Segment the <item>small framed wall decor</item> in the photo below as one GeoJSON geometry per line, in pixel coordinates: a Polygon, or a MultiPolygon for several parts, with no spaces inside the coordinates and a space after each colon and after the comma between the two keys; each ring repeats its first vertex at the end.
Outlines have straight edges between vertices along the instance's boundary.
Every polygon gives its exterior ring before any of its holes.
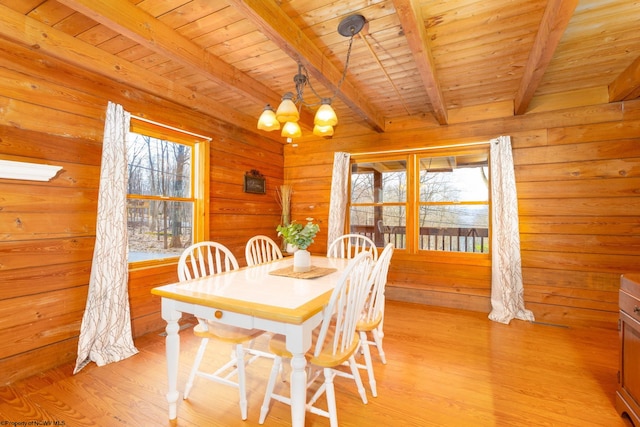
{"type": "Polygon", "coordinates": [[[244,193],[262,194],[266,194],[266,181],[263,175],[257,170],[252,170],[245,173],[244,180],[244,193]]]}

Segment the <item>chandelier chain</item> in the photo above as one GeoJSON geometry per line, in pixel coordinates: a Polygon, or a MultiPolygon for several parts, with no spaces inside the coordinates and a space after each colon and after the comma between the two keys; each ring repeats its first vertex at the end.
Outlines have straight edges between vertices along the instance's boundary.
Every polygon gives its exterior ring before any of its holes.
{"type": "MultiPolygon", "coordinates": [[[[309,107],[314,107],[321,104],[323,98],[313,87],[306,68],[304,65],[301,65],[302,72],[304,73],[304,83],[296,86],[297,95],[297,99],[301,102],[302,105],[309,107]],[[308,85],[310,89],[316,97],[320,99],[320,101],[315,103],[308,103],[304,101],[303,94],[303,89],[305,84],[309,84],[308,85]]],[[[352,35],[349,40],[349,44],[344,68],[340,79],[337,85],[335,90],[329,99],[333,100],[337,95],[346,77],[347,72],[349,65],[350,58],[354,36],[352,35]]]]}

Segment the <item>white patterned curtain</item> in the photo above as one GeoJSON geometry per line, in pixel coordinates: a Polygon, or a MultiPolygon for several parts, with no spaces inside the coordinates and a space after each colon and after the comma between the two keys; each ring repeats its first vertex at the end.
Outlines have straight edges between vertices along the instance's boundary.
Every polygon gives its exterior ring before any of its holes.
{"type": "Polygon", "coordinates": [[[336,152],[334,155],[334,160],[330,198],[329,217],[327,244],[328,245],[340,236],[344,234],[344,230],[346,218],[346,210],[348,195],[348,184],[349,172],[350,154],[343,152],[336,152]]]}
{"type": "Polygon", "coordinates": [[[532,312],[525,309],[524,304],[520,246],[519,223],[515,177],[511,141],[509,136],[502,136],[490,141],[491,171],[492,221],[492,236],[491,245],[492,259],[491,312],[488,316],[491,320],[507,324],[514,318],[533,321],[534,317],[532,312]]]}
{"type": "Polygon", "coordinates": [[[98,202],[96,237],[87,300],[79,337],[78,352],[74,374],[93,361],[99,366],[124,359],[138,352],[134,345],[132,336],[128,292],[128,251],[126,205],[127,183],[127,162],[126,137],[129,129],[130,115],[119,105],[109,102],[105,122],[98,202]]]}

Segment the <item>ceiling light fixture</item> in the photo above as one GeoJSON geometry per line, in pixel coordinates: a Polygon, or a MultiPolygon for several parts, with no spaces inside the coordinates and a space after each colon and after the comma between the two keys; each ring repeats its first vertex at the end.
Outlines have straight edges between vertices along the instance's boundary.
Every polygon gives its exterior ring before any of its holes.
{"type": "Polygon", "coordinates": [[[307,107],[314,107],[320,105],[315,116],[313,134],[317,136],[333,136],[333,127],[337,125],[338,121],[336,114],[331,105],[345,79],[349,63],[353,39],[362,29],[367,21],[362,15],[352,15],[343,19],[338,26],[338,33],[345,37],[349,37],[349,45],[344,70],[333,94],[330,98],[320,96],[312,86],[306,68],[298,62],[298,72],[293,79],[295,86],[295,94],[287,91],[282,97],[281,103],[275,111],[270,104],[266,105],[258,121],[257,129],[268,131],[278,130],[282,127],[281,136],[286,137],[288,142],[293,138],[300,137],[302,133],[298,123],[300,116],[300,109],[303,105],[307,107]],[[309,103],[304,98],[304,89],[307,85],[320,101],[315,103],[309,103]]]}

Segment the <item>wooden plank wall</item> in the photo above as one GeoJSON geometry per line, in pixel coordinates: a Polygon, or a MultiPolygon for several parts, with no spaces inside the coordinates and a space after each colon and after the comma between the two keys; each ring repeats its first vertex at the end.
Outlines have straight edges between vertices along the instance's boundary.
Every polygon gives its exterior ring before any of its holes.
{"type": "MultiPolygon", "coordinates": [[[[64,171],[48,184],[0,180],[0,370],[6,383],[74,359],[87,289],[95,234],[95,217],[104,111],[108,100],[120,103],[131,113],[212,136],[210,183],[210,237],[229,246],[243,263],[243,242],[256,233],[274,236],[279,217],[274,188],[285,180],[294,186],[292,217],[301,220],[310,215],[320,220],[322,231],[310,249],[315,253],[325,253],[331,170],[334,151],[365,152],[485,140],[500,135],[512,135],[519,197],[526,304],[540,321],[558,324],[616,328],[618,275],[640,269],[638,259],[640,204],[638,193],[640,162],[640,102],[635,101],[437,127],[402,129],[402,124],[393,124],[391,131],[378,135],[356,125],[339,127],[333,140],[305,141],[283,148],[280,143],[243,130],[229,127],[214,117],[196,113],[112,81],[73,68],[31,50],[0,40],[0,154],[3,158],[63,165],[64,171]],[[242,192],[242,175],[253,168],[267,176],[267,195],[248,195],[242,192]]],[[[461,267],[455,256],[433,259],[427,256],[410,256],[397,251],[393,258],[388,298],[489,312],[490,266],[487,261],[461,267]]],[[[159,302],[148,294],[151,287],[176,280],[175,266],[131,271],[130,292],[134,334],[140,335],[164,326],[159,314],[159,302]]]]}
{"type": "MultiPolygon", "coordinates": [[[[242,264],[244,260],[244,242],[256,233],[276,237],[275,229],[280,217],[274,189],[283,182],[283,149],[281,143],[229,126],[213,117],[202,115],[112,81],[82,71],[0,39],[0,158],[13,160],[61,165],[64,169],[48,183],[0,179],[0,373],[0,382],[7,383],[75,359],[79,332],[88,286],[94,242],[102,137],[105,109],[109,100],[119,103],[132,113],[211,137],[210,202],[211,238],[229,246],[242,264]],[[258,169],[267,179],[267,195],[247,194],[243,192],[243,174],[252,169],[258,169]]],[[[133,333],[137,336],[164,327],[159,311],[159,299],[150,295],[151,287],[177,281],[175,265],[134,270],[130,274],[130,296],[133,333]]]]}
{"type": "MultiPolygon", "coordinates": [[[[444,127],[407,130],[375,135],[355,132],[345,135],[339,127],[331,143],[303,142],[285,147],[285,175],[294,188],[292,218],[317,217],[322,225],[321,234],[310,250],[321,253],[326,250],[326,234],[333,153],[339,151],[354,153],[416,148],[487,140],[500,135],[511,135],[513,146],[521,228],[521,246],[526,306],[534,312],[537,321],[565,325],[616,328],[617,320],[619,278],[621,274],[640,271],[640,101],[632,101],[501,119],[466,123],[444,127]]],[[[388,298],[486,312],[490,312],[490,262],[482,261],[461,268],[462,262],[455,254],[448,256],[410,255],[397,250],[392,261],[387,294],[388,298]]]]}

